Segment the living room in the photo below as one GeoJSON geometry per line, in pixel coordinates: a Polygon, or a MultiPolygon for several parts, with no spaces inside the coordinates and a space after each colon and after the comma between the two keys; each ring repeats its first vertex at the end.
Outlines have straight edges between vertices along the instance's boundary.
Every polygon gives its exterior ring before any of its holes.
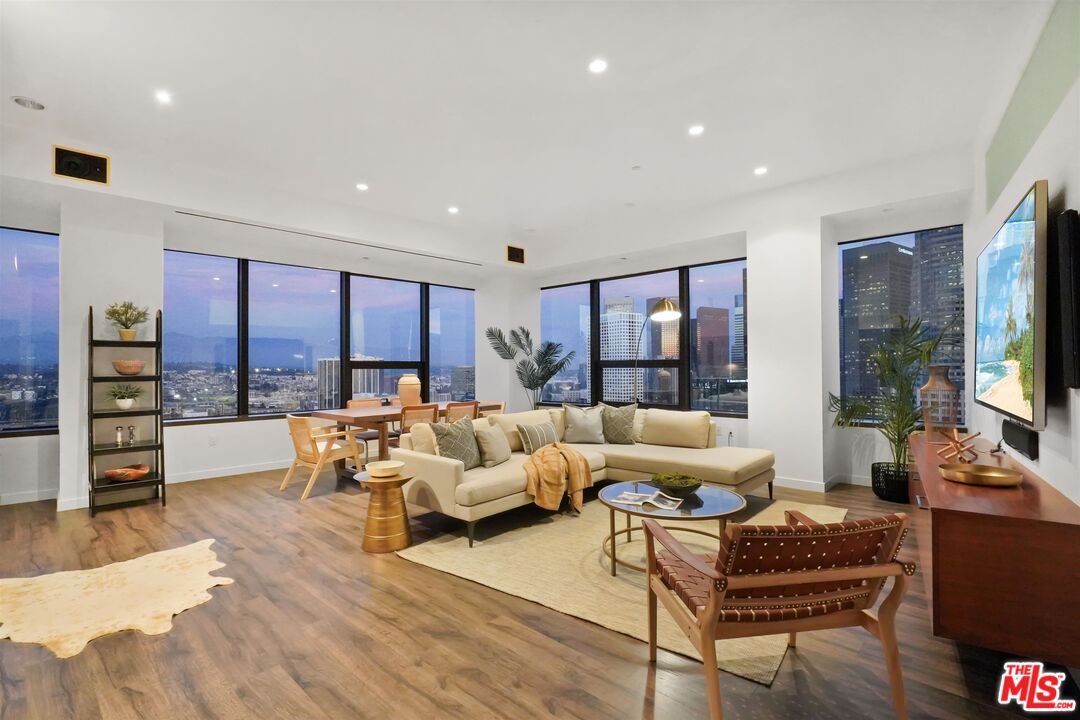
{"type": "Polygon", "coordinates": [[[1080,407],[1076,366],[1080,182],[1080,4],[1069,0],[978,2],[545,3],[41,2],[0,5],[0,717],[851,717],[1008,717],[1050,699],[1001,694],[1021,672],[1045,673],[1059,715],[1076,707],[1080,633],[1073,592],[1080,589],[1080,407]],[[732,548],[754,549],[777,535],[780,543],[864,543],[861,557],[744,568],[732,548]],[[792,589],[750,586],[757,575],[788,579],[792,589]]]}

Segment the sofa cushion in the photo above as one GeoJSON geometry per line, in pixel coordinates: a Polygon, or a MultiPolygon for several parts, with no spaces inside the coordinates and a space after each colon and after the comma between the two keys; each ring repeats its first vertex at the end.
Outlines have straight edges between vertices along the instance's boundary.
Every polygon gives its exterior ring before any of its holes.
{"type": "Polygon", "coordinates": [[[578,451],[585,457],[589,464],[591,471],[595,472],[606,468],[606,460],[603,451],[605,445],[589,444],[578,444],[566,443],[566,445],[578,451]]]}
{"type": "Polygon", "coordinates": [[[415,451],[431,455],[438,455],[438,447],[434,432],[431,428],[431,423],[415,423],[409,430],[410,439],[412,444],[411,449],[415,451]]]}
{"type": "Polygon", "coordinates": [[[642,433],[642,442],[653,445],[705,449],[708,445],[711,417],[707,411],[678,411],[662,410],[651,408],[646,416],[642,433]]]}
{"type": "Polygon", "coordinates": [[[511,452],[507,438],[500,428],[482,423],[474,423],[476,443],[481,455],[481,460],[484,467],[492,467],[507,461],[510,457],[511,452]]]}
{"type": "Polygon", "coordinates": [[[526,489],[527,477],[523,465],[530,457],[521,453],[513,453],[507,461],[491,468],[479,467],[465,473],[464,481],[455,488],[455,503],[464,506],[473,506],[522,492],[526,489]]]}
{"type": "Polygon", "coordinates": [[[714,447],[689,450],[685,448],[638,443],[634,445],[618,445],[610,444],[597,448],[604,454],[607,467],[650,474],[663,473],[682,473],[710,482],[731,485],[737,485],[773,467],[774,454],[766,450],[736,447],[714,447]]]}
{"type": "Polygon", "coordinates": [[[438,423],[430,426],[435,435],[440,456],[462,461],[466,471],[479,466],[482,462],[474,433],[471,419],[464,418],[453,423],[438,423]]]}
{"type": "Polygon", "coordinates": [[[557,442],[558,438],[553,424],[549,421],[534,425],[526,425],[518,424],[517,429],[523,445],[523,450],[528,456],[545,446],[557,442]]]}
{"type": "Polygon", "coordinates": [[[635,443],[634,432],[634,421],[637,410],[637,403],[618,407],[614,407],[600,403],[599,406],[602,410],[603,435],[606,442],[614,444],[631,444],[635,443]]]}
{"type": "Polygon", "coordinates": [[[642,436],[644,425],[648,410],[639,408],[634,412],[633,429],[633,439],[635,443],[643,442],[642,436]]]}
{"type": "Polygon", "coordinates": [[[520,435],[517,430],[517,425],[533,425],[547,422],[552,423],[551,413],[545,409],[507,414],[500,414],[487,416],[491,425],[501,428],[506,435],[512,452],[522,451],[523,447],[520,435]]]}
{"type": "Polygon", "coordinates": [[[564,404],[565,432],[562,440],[568,443],[600,444],[605,442],[603,416],[603,407],[580,407],[564,404]]]}

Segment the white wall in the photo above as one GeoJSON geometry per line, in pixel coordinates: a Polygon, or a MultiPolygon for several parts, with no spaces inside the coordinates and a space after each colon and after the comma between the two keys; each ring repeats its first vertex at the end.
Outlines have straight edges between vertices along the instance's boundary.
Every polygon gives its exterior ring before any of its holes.
{"type": "MultiPolygon", "coordinates": [[[[1033,182],[1040,179],[1048,179],[1051,216],[1066,208],[1080,209],[1080,81],[1066,97],[992,207],[986,207],[984,156],[988,142],[981,143],[976,149],[972,211],[965,237],[966,292],[967,384],[973,383],[974,349],[975,270],[977,256],[1033,182]]],[[[1012,455],[1074,501],[1080,503],[1080,392],[1073,388],[1056,397],[1048,397],[1046,429],[1040,435],[1040,459],[1034,463],[1011,451],[1012,455]]],[[[971,403],[972,428],[995,442],[1000,436],[1001,415],[971,403]]]]}
{"type": "Polygon", "coordinates": [[[59,470],[59,435],[52,434],[7,438],[0,441],[0,505],[57,498],[59,470]]]}

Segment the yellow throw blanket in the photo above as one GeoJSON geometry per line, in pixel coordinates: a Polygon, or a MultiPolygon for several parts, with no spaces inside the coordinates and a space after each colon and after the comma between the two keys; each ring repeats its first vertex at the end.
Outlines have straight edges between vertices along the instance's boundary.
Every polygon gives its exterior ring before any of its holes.
{"type": "Polygon", "coordinates": [[[560,443],[554,443],[542,447],[533,453],[524,465],[527,475],[527,493],[534,497],[535,504],[543,508],[554,511],[559,509],[563,495],[569,495],[574,509],[580,513],[582,506],[583,488],[593,486],[591,469],[587,460],[579,451],[560,443]]]}

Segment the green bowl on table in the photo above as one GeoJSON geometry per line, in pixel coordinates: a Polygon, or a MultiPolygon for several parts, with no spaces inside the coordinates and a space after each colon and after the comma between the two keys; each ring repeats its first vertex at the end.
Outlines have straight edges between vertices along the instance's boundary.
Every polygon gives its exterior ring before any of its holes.
{"type": "Polygon", "coordinates": [[[684,499],[693,495],[702,484],[701,479],[681,474],[668,474],[664,473],[654,475],[651,481],[652,485],[665,494],[677,498],[684,499]]]}

